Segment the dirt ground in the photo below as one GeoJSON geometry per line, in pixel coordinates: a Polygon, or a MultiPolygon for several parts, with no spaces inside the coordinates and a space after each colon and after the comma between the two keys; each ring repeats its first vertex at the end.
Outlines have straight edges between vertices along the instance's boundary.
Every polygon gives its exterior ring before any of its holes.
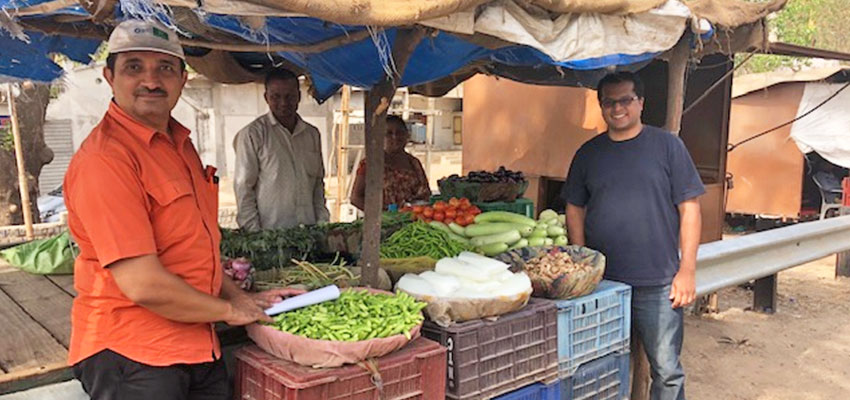
{"type": "Polygon", "coordinates": [[[850,278],[834,279],[835,256],[831,256],[779,274],[778,311],[770,316],[746,310],[752,303],[752,292],[738,287],[720,291],[719,313],[700,317],[689,315],[686,319],[686,325],[683,361],[686,372],[686,391],[689,399],[698,400],[721,399],[725,400],[744,399],[751,400],[850,399],[850,278]]]}

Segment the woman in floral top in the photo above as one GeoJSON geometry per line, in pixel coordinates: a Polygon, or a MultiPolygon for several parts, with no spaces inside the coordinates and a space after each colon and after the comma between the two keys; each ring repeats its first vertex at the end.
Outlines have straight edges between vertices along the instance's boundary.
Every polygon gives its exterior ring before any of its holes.
{"type": "MultiPolygon", "coordinates": [[[[383,198],[383,206],[385,210],[389,204],[400,204],[421,200],[425,201],[429,200],[431,194],[428,181],[421,163],[418,159],[405,151],[405,147],[409,140],[410,134],[404,121],[399,116],[387,116],[387,133],[385,143],[385,156],[383,198]]],[[[365,203],[365,189],[366,159],[359,164],[351,196],[351,203],[362,211],[365,203]]]]}

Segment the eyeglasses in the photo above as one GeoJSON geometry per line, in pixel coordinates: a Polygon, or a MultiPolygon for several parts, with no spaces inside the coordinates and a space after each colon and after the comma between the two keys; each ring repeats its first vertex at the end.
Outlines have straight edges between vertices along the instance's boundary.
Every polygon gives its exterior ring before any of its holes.
{"type": "Polygon", "coordinates": [[[613,99],[605,99],[601,101],[602,107],[608,109],[614,108],[616,105],[620,105],[622,107],[627,107],[640,98],[637,96],[631,96],[615,100],[613,99]]]}

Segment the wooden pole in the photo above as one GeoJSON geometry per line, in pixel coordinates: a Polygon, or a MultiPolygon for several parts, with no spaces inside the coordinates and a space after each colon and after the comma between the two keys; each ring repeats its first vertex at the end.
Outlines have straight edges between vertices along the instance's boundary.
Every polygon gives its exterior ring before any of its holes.
{"type": "Polygon", "coordinates": [[[12,89],[12,84],[8,83],[6,88],[7,90],[7,99],[13,137],[17,168],[18,172],[19,187],[23,217],[25,226],[27,240],[33,240],[34,238],[32,214],[30,200],[28,182],[26,174],[24,157],[19,129],[16,107],[12,89]]]}
{"type": "Polygon", "coordinates": [[[434,139],[436,123],[435,118],[435,99],[430,97],[427,99],[427,108],[428,112],[426,116],[426,141],[425,145],[426,155],[425,154],[426,161],[425,170],[426,176],[431,177],[432,149],[432,144],[434,139]]]}
{"type": "Polygon", "coordinates": [[[665,129],[677,135],[680,131],[683,112],[684,98],[684,90],[687,66],[690,53],[690,35],[687,34],[682,36],[671,52],[670,59],[668,62],[668,85],[667,108],[665,129]]]}
{"type": "MultiPolygon", "coordinates": [[[[676,135],[680,133],[684,104],[686,72],[690,51],[690,35],[684,34],[671,51],[668,63],[668,77],[667,108],[665,129],[676,135]]],[[[632,337],[632,381],[631,400],[648,400],[650,393],[650,367],[645,350],[639,338],[632,337]]]]}
{"type": "Polygon", "coordinates": [[[341,106],[342,120],[337,131],[337,184],[338,184],[336,208],[338,220],[341,220],[342,203],[345,196],[347,168],[347,151],[349,123],[351,87],[347,85],[342,86],[341,101],[341,106]]]}
{"type": "Polygon", "coordinates": [[[365,132],[366,136],[366,179],[362,249],[360,264],[362,268],[363,282],[370,287],[376,287],[378,283],[378,268],[380,264],[379,250],[381,235],[381,218],[383,206],[384,141],[386,133],[386,115],[410,55],[425,35],[425,31],[422,27],[416,26],[409,28],[399,29],[392,51],[395,69],[392,75],[387,75],[368,92],[364,99],[365,132]]]}
{"type": "MultiPolygon", "coordinates": [[[[841,277],[846,277],[850,276],[850,251],[845,251],[836,254],[836,272],[835,274],[836,278],[841,277]]],[[[850,215],[850,206],[844,206],[839,209],[839,215],[850,215]]]]}

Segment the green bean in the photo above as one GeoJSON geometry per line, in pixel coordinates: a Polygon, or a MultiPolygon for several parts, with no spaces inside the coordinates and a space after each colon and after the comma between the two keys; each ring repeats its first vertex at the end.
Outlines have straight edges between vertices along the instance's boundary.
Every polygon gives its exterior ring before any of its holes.
{"type": "Polygon", "coordinates": [[[471,250],[468,245],[451,239],[448,234],[422,222],[417,222],[408,225],[396,232],[381,244],[380,254],[382,258],[404,258],[420,256],[428,256],[435,259],[457,256],[460,252],[471,250]]]}

